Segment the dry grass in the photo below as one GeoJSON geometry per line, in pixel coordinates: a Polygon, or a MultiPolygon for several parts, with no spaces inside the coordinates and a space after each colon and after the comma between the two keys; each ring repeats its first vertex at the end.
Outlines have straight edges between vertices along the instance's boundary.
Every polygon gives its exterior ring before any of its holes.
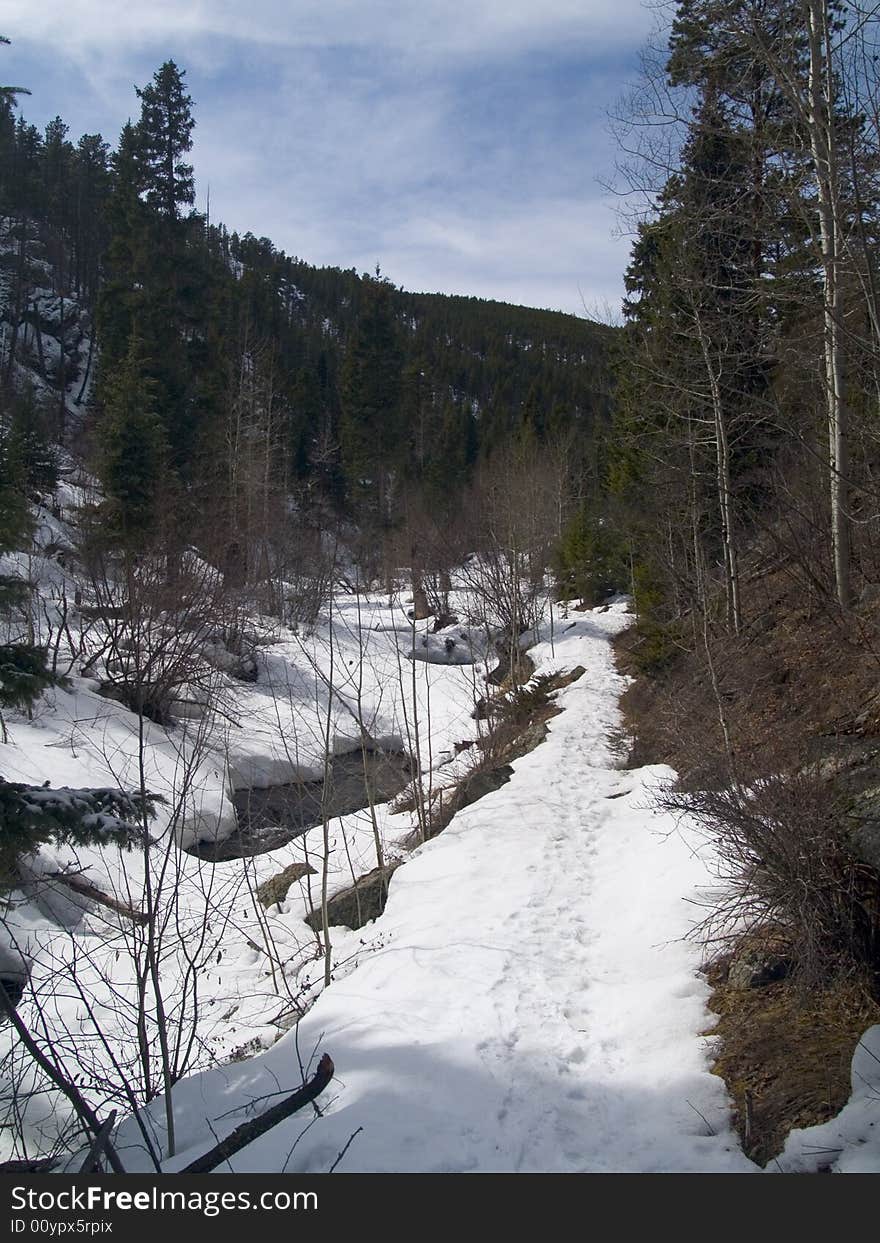
{"type": "Polygon", "coordinates": [[[734,1118],[746,1155],[763,1166],[778,1156],[791,1129],[819,1124],[836,1115],[850,1096],[850,1066],[854,1050],[864,1030],[880,1020],[880,1007],[864,982],[850,980],[821,991],[804,991],[792,978],[749,990],[732,989],[725,980],[730,955],[716,961],[706,974],[715,987],[709,1006],[719,1017],[710,1034],[717,1038],[717,1056],[712,1069],[724,1078],[734,1102],[734,1118]]]}

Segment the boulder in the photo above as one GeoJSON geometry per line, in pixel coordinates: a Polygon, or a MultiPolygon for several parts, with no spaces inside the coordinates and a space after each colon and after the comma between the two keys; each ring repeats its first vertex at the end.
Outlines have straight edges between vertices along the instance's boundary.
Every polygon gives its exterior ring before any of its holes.
{"type": "MultiPolygon", "coordinates": [[[[396,862],[374,869],[357,880],[356,884],[333,895],[328,902],[328,921],[331,926],[343,926],[356,930],[378,917],[384,910],[391,876],[400,864],[396,862]]],[[[305,920],[314,931],[319,932],[323,926],[322,911],[318,908],[310,912],[305,920]]]]}
{"type": "Polygon", "coordinates": [[[868,787],[857,792],[850,802],[848,813],[848,819],[850,823],[849,840],[852,851],[858,859],[880,872],[880,787],[877,783],[877,772],[872,765],[867,771],[874,780],[868,787]]]}
{"type": "Polygon", "coordinates": [[[257,890],[257,896],[263,906],[267,908],[285,900],[292,885],[308,874],[315,874],[316,870],[303,862],[294,862],[282,871],[261,884],[257,890]]]}
{"type": "Polygon", "coordinates": [[[245,649],[240,654],[231,652],[220,642],[205,644],[202,650],[202,655],[208,664],[236,679],[248,683],[253,683],[257,681],[258,675],[258,666],[254,653],[245,649]]]}
{"type": "Polygon", "coordinates": [[[13,1008],[17,1008],[24,994],[25,988],[25,981],[19,978],[13,978],[0,976],[0,989],[2,989],[13,1008]]]}
{"type": "Polygon", "coordinates": [[[731,960],[728,970],[727,982],[729,987],[742,991],[762,987],[784,978],[790,973],[792,965],[790,958],[772,949],[751,944],[739,949],[731,960]]]}
{"type": "Polygon", "coordinates": [[[471,805],[509,782],[515,770],[509,765],[505,764],[494,768],[477,769],[466,776],[456,788],[454,796],[455,812],[471,805]]]}
{"type": "Polygon", "coordinates": [[[852,850],[858,859],[880,872],[880,819],[861,821],[850,833],[850,842],[852,850]]]}

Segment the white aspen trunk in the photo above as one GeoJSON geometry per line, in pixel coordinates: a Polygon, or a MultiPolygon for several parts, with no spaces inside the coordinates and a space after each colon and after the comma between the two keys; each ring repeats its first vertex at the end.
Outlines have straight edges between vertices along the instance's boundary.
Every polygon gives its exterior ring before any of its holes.
{"type": "Polygon", "coordinates": [[[718,375],[712,363],[706,333],[698,310],[694,308],[695,322],[708,377],[712,402],[716,449],[716,476],[724,555],[728,626],[733,633],[739,635],[741,628],[741,614],[737,551],[733,531],[729,441],[718,375]]]}
{"type": "Polygon", "coordinates": [[[851,572],[851,527],[848,474],[847,417],[843,389],[843,370],[840,327],[842,308],[839,274],[841,245],[838,208],[838,166],[834,132],[833,73],[827,0],[804,0],[806,8],[809,56],[809,85],[807,123],[816,176],[823,276],[823,306],[826,401],[829,453],[831,542],[836,594],[841,607],[848,608],[852,601],[851,572]]]}
{"type": "Polygon", "coordinates": [[[330,601],[329,628],[330,654],[327,711],[324,738],[324,777],[322,789],[322,834],[323,856],[321,875],[321,908],[324,960],[324,985],[329,988],[332,978],[332,947],[329,920],[328,892],[330,854],[329,804],[331,768],[330,758],[334,680],[334,671],[333,598],[331,593],[330,601]]]}

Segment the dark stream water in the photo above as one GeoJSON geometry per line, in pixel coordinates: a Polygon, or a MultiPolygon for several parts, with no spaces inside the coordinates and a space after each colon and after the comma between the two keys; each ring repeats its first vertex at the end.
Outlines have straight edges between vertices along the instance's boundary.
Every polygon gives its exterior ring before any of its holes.
{"type": "Polygon", "coordinates": [[[323,822],[324,816],[332,818],[388,801],[401,791],[412,778],[410,758],[402,752],[368,750],[365,754],[359,751],[331,758],[326,785],[323,779],[295,782],[262,788],[235,790],[233,801],[238,819],[238,831],[220,841],[203,841],[189,847],[189,852],[207,860],[218,862],[265,853],[278,848],[323,822]]]}

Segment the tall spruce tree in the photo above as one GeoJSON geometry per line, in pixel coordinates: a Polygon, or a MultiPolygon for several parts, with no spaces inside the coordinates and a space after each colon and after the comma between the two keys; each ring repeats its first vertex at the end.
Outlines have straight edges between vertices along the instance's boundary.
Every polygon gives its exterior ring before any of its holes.
{"type": "MultiPolygon", "coordinates": [[[[0,647],[0,708],[28,709],[45,689],[58,682],[48,668],[46,649],[17,637],[16,613],[20,622],[30,593],[30,584],[14,574],[2,574],[0,578],[0,621],[4,634],[0,647]]],[[[0,424],[0,553],[20,550],[31,535],[32,523],[27,501],[27,468],[22,453],[22,441],[12,426],[0,424]]],[[[0,729],[5,742],[5,724],[0,713],[0,729]]]]}
{"type": "Polygon", "coordinates": [[[141,198],[143,184],[139,131],[129,120],[122,129],[116,151],[111,159],[111,187],[107,208],[110,239],[106,255],[97,311],[97,327],[101,350],[101,364],[98,388],[99,399],[103,397],[104,382],[124,360],[136,326],[143,317],[149,251],[147,209],[141,198]]]}
{"type": "Polygon", "coordinates": [[[195,197],[193,169],[183,158],[192,148],[192,132],[195,123],[192,114],[193,100],[184,88],[184,74],[173,61],[167,61],[157,70],[151,83],[136,92],[141,102],[141,115],[139,123],[140,155],[144,190],[147,203],[168,221],[176,220],[193,205],[195,197]]]}
{"type": "Polygon", "coordinates": [[[135,553],[142,550],[156,533],[167,465],[167,457],[163,426],[155,411],[155,383],[150,380],[140,340],[133,335],[125,358],[105,384],[101,444],[100,473],[107,499],[108,532],[121,547],[135,553]]]}
{"type": "Polygon", "coordinates": [[[351,495],[364,519],[387,526],[393,518],[393,489],[405,460],[406,444],[401,425],[401,374],[403,358],[399,333],[392,300],[393,285],[377,276],[376,280],[364,276],[361,305],[355,329],[347,347],[341,380],[343,464],[351,495]]]}

